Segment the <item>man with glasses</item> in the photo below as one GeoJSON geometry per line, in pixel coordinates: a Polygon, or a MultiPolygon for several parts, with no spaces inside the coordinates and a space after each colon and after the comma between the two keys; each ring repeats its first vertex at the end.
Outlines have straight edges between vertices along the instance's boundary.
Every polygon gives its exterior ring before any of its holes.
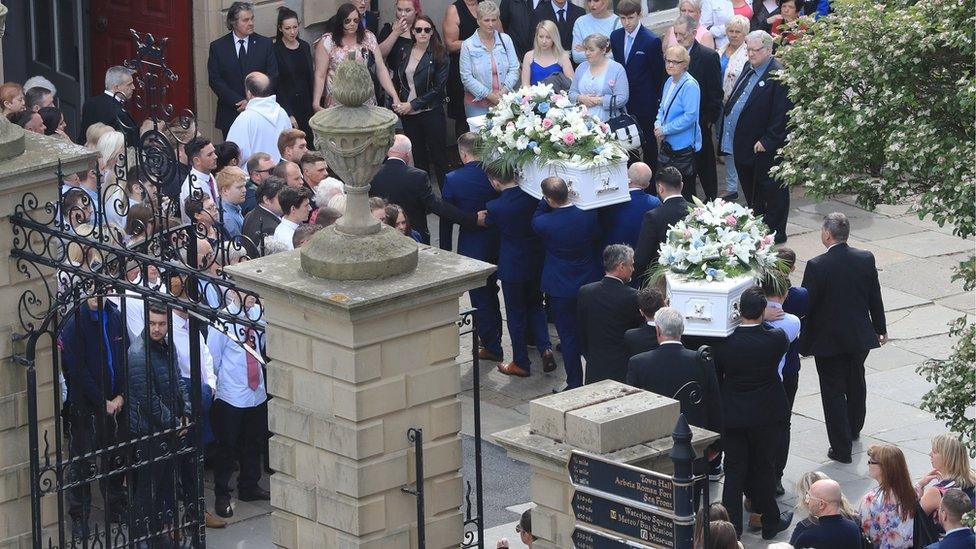
{"type": "Polygon", "coordinates": [[[770,177],[769,171],[777,161],[777,153],[786,141],[786,118],[791,105],[785,85],[775,75],[783,67],[772,55],[773,37],[764,31],[758,30],[748,34],[745,41],[749,61],[743,70],[724,107],[720,121],[721,132],[719,148],[722,153],[733,155],[735,166],[747,203],[757,215],[763,215],[765,223],[775,232],[775,242],[779,244],[787,241],[786,226],[789,207],[789,190],[770,177]]]}
{"type": "Polygon", "coordinates": [[[795,528],[790,540],[791,546],[815,549],[860,549],[862,537],[859,525],[841,513],[842,497],[841,486],[835,481],[828,478],[814,482],[804,497],[804,506],[809,510],[810,518],[802,521],[795,528]]]}
{"type": "Polygon", "coordinates": [[[249,157],[246,163],[246,170],[248,174],[247,188],[247,192],[244,204],[242,206],[242,214],[245,216],[257,207],[257,190],[270,175],[276,164],[270,154],[263,152],[256,152],[249,157]]]}

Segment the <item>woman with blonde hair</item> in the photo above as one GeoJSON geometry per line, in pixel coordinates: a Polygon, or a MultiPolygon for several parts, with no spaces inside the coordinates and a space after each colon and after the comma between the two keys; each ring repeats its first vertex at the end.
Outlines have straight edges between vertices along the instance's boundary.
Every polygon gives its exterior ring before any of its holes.
{"type": "MultiPolygon", "coordinates": [[[[714,49],[716,46],[714,38],[707,27],[701,24],[702,14],[702,0],[681,0],[678,7],[681,15],[689,16],[699,23],[694,31],[696,40],[704,46],[714,49]]],[[[663,47],[666,49],[670,46],[678,43],[675,33],[673,24],[668,30],[663,42],[663,47]]]]}
{"type": "Polygon", "coordinates": [[[492,0],[484,0],[476,6],[478,30],[467,39],[463,41],[460,52],[459,66],[461,81],[464,88],[464,107],[467,118],[486,114],[491,107],[498,104],[503,96],[517,87],[519,83],[520,68],[514,44],[510,36],[497,30],[500,13],[497,3],[492,0]]]}
{"type": "Polygon", "coordinates": [[[868,450],[868,475],[878,482],[878,486],[867,492],[860,500],[858,511],[862,530],[875,548],[884,549],[907,549],[913,547],[913,533],[916,504],[916,495],[910,476],[903,452],[896,446],[885,444],[871,446],[868,450]]]}
{"type": "Polygon", "coordinates": [[[937,529],[941,529],[939,522],[935,517],[941,503],[943,495],[950,489],[956,488],[962,490],[970,499],[974,501],[974,487],[976,487],[976,475],[973,471],[967,449],[958,438],[949,434],[940,434],[933,438],[929,455],[933,469],[923,476],[915,486],[916,493],[919,497],[919,503],[926,516],[932,517],[932,523],[937,529]]]}
{"type": "Polygon", "coordinates": [[[562,48],[559,30],[553,21],[544,20],[537,23],[533,48],[525,54],[522,64],[521,82],[523,86],[535,85],[553,74],[561,73],[571,80],[575,76],[569,54],[562,48]]]}
{"type": "Polygon", "coordinates": [[[90,149],[96,149],[98,141],[106,134],[115,130],[110,126],[101,122],[97,122],[89,126],[85,134],[86,141],[84,146],[90,149]]]}

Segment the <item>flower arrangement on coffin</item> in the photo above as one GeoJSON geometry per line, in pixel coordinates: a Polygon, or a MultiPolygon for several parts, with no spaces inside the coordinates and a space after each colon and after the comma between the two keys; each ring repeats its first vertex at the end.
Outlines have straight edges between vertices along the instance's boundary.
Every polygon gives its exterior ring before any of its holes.
{"type": "Polygon", "coordinates": [[[718,199],[704,204],[696,197],[687,217],[669,228],[666,241],[661,244],[659,251],[659,264],[654,273],[654,279],[669,273],[686,279],[710,282],[722,282],[726,280],[747,275],[753,278],[766,279],[769,273],[780,275],[768,277],[773,280],[781,280],[783,271],[782,263],[773,248],[774,239],[760,217],[754,217],[752,210],[736,203],[718,199]]]}
{"type": "Polygon", "coordinates": [[[612,134],[608,125],[588,113],[586,107],[574,104],[564,92],[556,93],[549,84],[539,84],[504,94],[497,105],[490,109],[479,132],[482,144],[482,158],[493,164],[497,163],[514,171],[533,161],[548,163],[565,163],[588,167],[604,166],[627,159],[627,151],[612,134]]]}

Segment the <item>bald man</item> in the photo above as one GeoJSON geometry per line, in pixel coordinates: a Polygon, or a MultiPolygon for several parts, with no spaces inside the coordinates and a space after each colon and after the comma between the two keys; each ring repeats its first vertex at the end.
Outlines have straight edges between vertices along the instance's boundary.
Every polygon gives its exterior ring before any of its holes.
{"type": "Polygon", "coordinates": [[[422,242],[426,244],[430,243],[427,215],[432,212],[462,226],[477,226],[477,213],[468,214],[451,205],[440,200],[433,192],[426,172],[413,167],[412,144],[409,138],[401,134],[397,134],[391,147],[388,152],[388,157],[372,181],[369,193],[371,197],[381,197],[391,203],[401,205],[412,228],[420,233],[422,242]]]}
{"type": "Polygon", "coordinates": [[[825,479],[813,483],[804,499],[804,503],[809,510],[811,517],[798,523],[794,530],[790,540],[791,546],[814,549],[861,549],[861,529],[855,521],[843,514],[842,493],[841,487],[835,480],[825,479]]]}
{"type": "Polygon", "coordinates": [[[293,128],[287,112],[276,102],[276,96],[271,93],[271,82],[267,75],[260,72],[250,72],[245,79],[245,90],[247,105],[243,112],[235,119],[226,136],[226,140],[236,143],[241,151],[240,158],[242,165],[255,153],[263,152],[271,156],[272,160],[276,163],[281,159],[277,144],[279,135],[285,130],[293,128]]]}
{"type": "Polygon", "coordinates": [[[642,162],[636,162],[629,167],[628,174],[630,201],[599,209],[600,220],[604,235],[603,248],[611,244],[625,244],[635,249],[645,213],[661,205],[661,201],[655,196],[647,193],[652,177],[651,167],[642,162]]]}

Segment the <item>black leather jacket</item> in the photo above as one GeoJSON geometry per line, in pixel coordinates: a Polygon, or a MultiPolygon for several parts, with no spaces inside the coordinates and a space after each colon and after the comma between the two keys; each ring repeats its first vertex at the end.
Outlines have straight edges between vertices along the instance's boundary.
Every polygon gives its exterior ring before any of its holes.
{"type": "MultiPolygon", "coordinates": [[[[450,58],[446,54],[442,60],[435,60],[429,47],[418,63],[414,75],[413,81],[417,97],[411,103],[412,110],[417,111],[441,105],[444,99],[450,63],[450,58]]],[[[403,58],[396,64],[397,68],[393,73],[392,79],[400,101],[406,101],[409,95],[406,71],[412,49],[403,49],[403,58]]]]}

